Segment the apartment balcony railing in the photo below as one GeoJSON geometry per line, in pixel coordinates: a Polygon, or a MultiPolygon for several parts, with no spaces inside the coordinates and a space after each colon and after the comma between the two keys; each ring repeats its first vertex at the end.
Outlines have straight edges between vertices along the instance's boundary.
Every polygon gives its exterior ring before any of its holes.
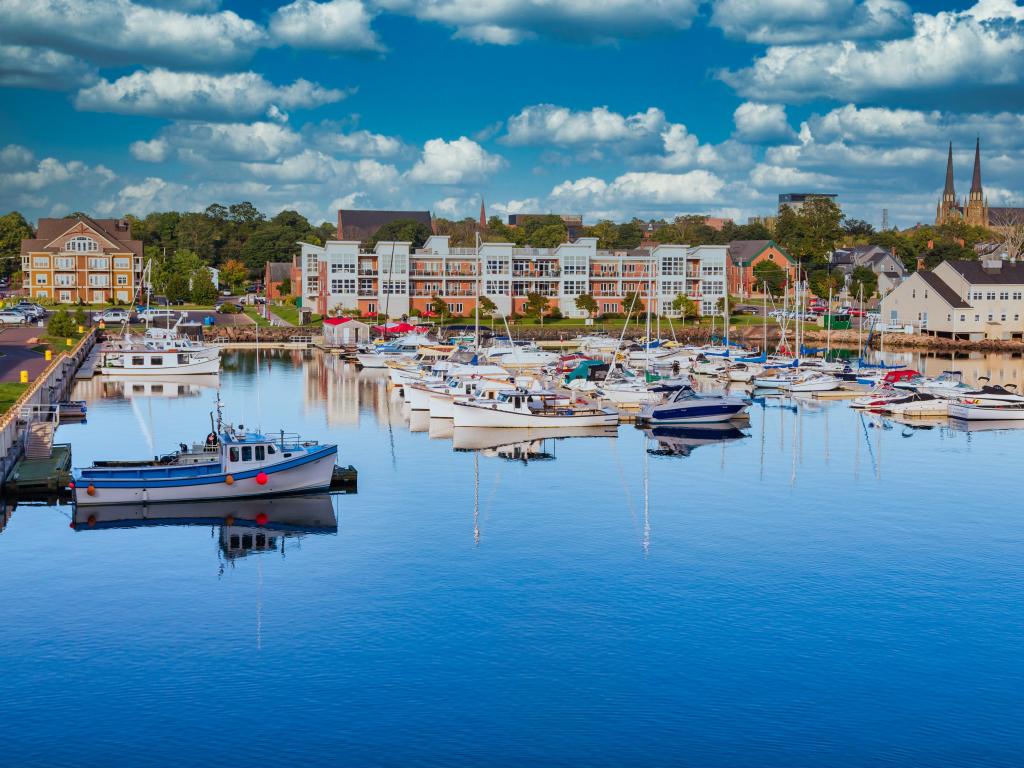
{"type": "Polygon", "coordinates": [[[479,274],[477,271],[470,269],[466,269],[458,270],[448,269],[445,273],[446,276],[451,277],[475,277],[479,274]]]}
{"type": "Polygon", "coordinates": [[[446,297],[472,297],[476,295],[475,291],[464,289],[456,289],[448,288],[442,295],[446,297]]]}
{"type": "Polygon", "coordinates": [[[358,297],[375,297],[378,295],[378,291],[375,289],[358,289],[358,297]]]}
{"type": "Polygon", "coordinates": [[[513,277],[521,277],[537,279],[557,279],[561,274],[560,270],[537,271],[533,270],[514,270],[512,271],[513,277]]]}
{"type": "Polygon", "coordinates": [[[445,275],[439,270],[433,270],[411,269],[408,274],[414,277],[428,277],[440,279],[445,275]]]}
{"type": "Polygon", "coordinates": [[[369,276],[373,276],[377,275],[377,268],[365,268],[361,267],[358,272],[359,275],[369,276]]]}

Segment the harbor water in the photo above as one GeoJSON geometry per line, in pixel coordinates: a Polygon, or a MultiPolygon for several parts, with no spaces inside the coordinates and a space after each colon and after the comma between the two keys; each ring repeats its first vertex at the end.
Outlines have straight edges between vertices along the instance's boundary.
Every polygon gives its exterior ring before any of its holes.
{"type": "MultiPolygon", "coordinates": [[[[76,396],[89,402],[87,423],[62,425],[56,440],[71,443],[77,467],[99,459],[151,457],[206,436],[217,391],[232,422],[339,443],[339,460],[360,470],[358,492],[271,512],[266,530],[216,520],[245,510],[180,511],[161,521],[133,509],[123,519],[88,523],[63,506],[8,506],[0,535],[0,689],[3,695],[3,764],[13,766],[391,766],[510,765],[563,766],[1018,766],[1024,745],[1024,519],[1020,503],[1024,430],[900,424],[855,412],[844,401],[759,399],[739,430],[684,430],[653,435],[633,427],[560,439],[487,431],[465,435],[406,411],[378,372],[361,372],[317,352],[226,353],[221,377],[81,381],[76,396]]],[[[1002,381],[1017,381],[1021,360],[984,362],[1005,368],[1002,381]]]]}

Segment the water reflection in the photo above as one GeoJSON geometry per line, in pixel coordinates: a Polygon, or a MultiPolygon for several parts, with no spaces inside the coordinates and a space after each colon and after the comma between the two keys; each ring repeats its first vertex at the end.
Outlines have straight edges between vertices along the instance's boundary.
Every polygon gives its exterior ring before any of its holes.
{"type": "Polygon", "coordinates": [[[698,424],[686,426],[656,427],[643,430],[648,437],[657,443],[656,448],[648,448],[648,453],[661,456],[689,456],[694,449],[701,446],[726,443],[750,437],[733,423],[698,424]]]}
{"type": "Polygon", "coordinates": [[[539,459],[553,459],[556,455],[555,446],[557,441],[572,438],[616,438],[617,432],[616,428],[598,427],[570,427],[555,429],[515,429],[464,427],[453,428],[451,437],[454,451],[479,451],[485,456],[502,458],[526,462],[539,459]]]}
{"type": "Polygon", "coordinates": [[[102,505],[74,508],[72,525],[76,531],[87,531],[162,526],[219,526],[219,545],[221,553],[230,560],[262,552],[285,551],[285,541],[309,534],[332,534],[337,532],[337,517],[329,494],[311,495],[237,501],[218,501],[149,505],[102,505]]]}
{"type": "Polygon", "coordinates": [[[101,375],[79,383],[77,391],[79,396],[88,401],[94,401],[100,399],[127,399],[139,397],[158,397],[163,398],[196,397],[219,389],[220,377],[216,375],[192,375],[152,377],[101,375]]]}

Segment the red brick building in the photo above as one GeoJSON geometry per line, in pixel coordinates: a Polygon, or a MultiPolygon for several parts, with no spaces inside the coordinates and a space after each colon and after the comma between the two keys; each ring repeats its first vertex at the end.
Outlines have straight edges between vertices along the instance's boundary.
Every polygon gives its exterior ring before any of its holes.
{"type": "Polygon", "coordinates": [[[728,247],[729,257],[727,262],[728,276],[728,293],[742,297],[764,292],[754,276],[754,269],[759,263],[767,261],[776,265],[785,271],[790,282],[795,281],[798,275],[798,263],[784,249],[772,240],[746,240],[731,242],[728,247]]]}
{"type": "Polygon", "coordinates": [[[265,266],[264,283],[266,300],[282,300],[295,293],[298,288],[292,281],[292,270],[293,266],[291,262],[267,262],[265,266]],[[282,290],[286,280],[289,284],[287,290],[282,290]]]}

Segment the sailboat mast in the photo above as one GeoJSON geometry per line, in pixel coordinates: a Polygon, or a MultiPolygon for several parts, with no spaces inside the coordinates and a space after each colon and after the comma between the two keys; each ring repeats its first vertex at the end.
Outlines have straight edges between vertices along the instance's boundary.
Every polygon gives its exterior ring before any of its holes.
{"type": "Polygon", "coordinates": [[[476,297],[474,314],[475,320],[474,342],[477,350],[481,349],[480,348],[479,313],[480,295],[480,275],[481,271],[480,256],[480,235],[478,230],[475,237],[476,253],[476,262],[475,266],[476,272],[476,297]]]}

